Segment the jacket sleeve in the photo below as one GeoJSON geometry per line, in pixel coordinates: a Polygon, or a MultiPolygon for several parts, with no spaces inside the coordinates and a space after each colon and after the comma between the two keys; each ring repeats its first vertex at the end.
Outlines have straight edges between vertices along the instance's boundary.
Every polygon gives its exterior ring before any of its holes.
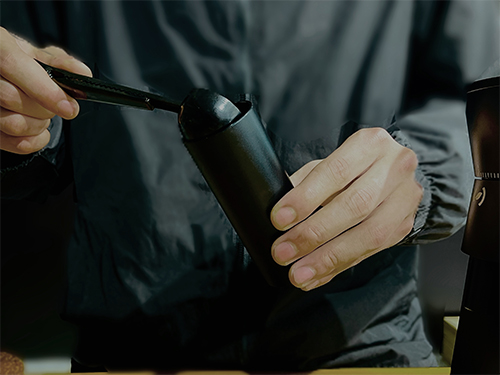
{"type": "Polygon", "coordinates": [[[40,151],[27,155],[19,155],[7,152],[2,150],[0,161],[1,166],[0,175],[1,199],[16,200],[22,199],[34,201],[43,202],[50,193],[56,192],[65,187],[69,182],[70,174],[70,163],[65,159],[66,151],[62,119],[58,117],[54,117],[51,122],[49,129],[51,136],[49,143],[40,151]]]}
{"type": "Polygon", "coordinates": [[[473,182],[473,170],[465,114],[466,87],[499,58],[499,35],[498,10],[494,2],[458,1],[454,2],[416,2],[415,18],[406,95],[403,105],[403,110],[397,121],[398,128],[392,132],[393,137],[402,144],[413,149],[419,157],[419,165],[416,174],[417,181],[424,187],[424,195],[417,213],[413,230],[402,244],[422,244],[449,237],[465,224],[473,182]]]}

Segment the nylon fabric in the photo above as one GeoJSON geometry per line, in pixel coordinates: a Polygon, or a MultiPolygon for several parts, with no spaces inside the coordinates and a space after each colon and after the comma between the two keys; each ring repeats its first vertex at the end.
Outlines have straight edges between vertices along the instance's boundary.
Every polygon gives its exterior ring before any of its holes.
{"type": "MultiPolygon", "coordinates": [[[[390,130],[397,141],[416,150],[420,163],[417,175],[426,189],[416,231],[403,246],[385,250],[337,276],[331,283],[311,292],[270,289],[263,281],[183,145],[174,115],[83,102],[80,116],[72,121],[67,156],[71,158],[77,205],[74,235],[68,249],[68,285],[63,316],[81,327],[80,342],[75,357],[84,364],[103,364],[111,368],[152,367],[173,369],[192,368],[308,371],[324,367],[355,366],[435,366],[432,348],[424,336],[416,286],[416,244],[450,236],[464,223],[469,199],[470,153],[466,144],[463,91],[466,80],[479,75],[498,55],[498,50],[481,42],[496,26],[490,20],[490,2],[334,1],[212,1],[208,2],[142,1],[2,2],[2,26],[40,44],[57,43],[105,76],[119,83],[162,94],[180,102],[193,87],[208,88],[230,97],[245,93],[254,94],[276,150],[289,175],[313,159],[326,157],[353,133],[363,127],[382,127],[390,130]],[[474,33],[462,35],[463,11],[472,10],[474,33]]],[[[23,198],[34,194],[46,182],[33,178],[30,183],[17,186],[23,198]]]]}

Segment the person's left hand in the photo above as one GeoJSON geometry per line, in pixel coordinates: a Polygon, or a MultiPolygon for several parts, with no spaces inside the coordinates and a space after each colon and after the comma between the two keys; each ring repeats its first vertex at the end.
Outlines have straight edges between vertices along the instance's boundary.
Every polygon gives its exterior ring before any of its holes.
{"type": "Polygon", "coordinates": [[[312,161],[292,175],[291,179],[295,187],[276,204],[271,213],[272,224],[279,230],[291,229],[276,240],[271,249],[274,260],[282,266],[297,261],[290,269],[289,278],[293,285],[307,291],[327,283],[341,272],[357,264],[368,257],[401,241],[412,229],[416,212],[423,195],[423,188],[415,179],[415,170],[419,162],[414,152],[396,142],[384,129],[378,128],[361,129],[347,139],[341,146],[325,159],[312,161]],[[311,215],[320,206],[320,210],[311,215]]]}

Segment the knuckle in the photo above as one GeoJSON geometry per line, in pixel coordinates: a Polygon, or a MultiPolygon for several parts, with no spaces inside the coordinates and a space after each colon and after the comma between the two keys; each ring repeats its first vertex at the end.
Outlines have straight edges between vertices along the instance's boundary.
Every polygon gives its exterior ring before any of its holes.
{"type": "Polygon", "coordinates": [[[0,92],[0,106],[5,109],[14,110],[18,109],[19,105],[19,103],[16,97],[16,94],[13,89],[10,85],[2,85],[2,89],[0,92]]]}
{"type": "Polygon", "coordinates": [[[373,137],[375,141],[381,143],[385,143],[390,140],[392,140],[392,138],[388,132],[384,129],[379,127],[380,128],[373,128],[373,137]]]}
{"type": "Polygon", "coordinates": [[[14,66],[16,65],[15,56],[12,50],[6,49],[2,49],[1,53],[0,54],[0,70],[3,76],[6,72],[7,72],[14,66]]]}
{"type": "Polygon", "coordinates": [[[15,114],[5,117],[3,127],[9,134],[17,137],[26,135],[26,132],[28,128],[26,118],[19,114],[15,114]]]}
{"type": "Polygon", "coordinates": [[[379,127],[375,127],[373,128],[365,128],[360,130],[360,132],[366,144],[370,144],[379,145],[384,144],[390,139],[392,139],[389,134],[385,129],[379,127]]]}
{"type": "Polygon", "coordinates": [[[415,171],[418,165],[418,158],[415,152],[409,148],[403,147],[401,151],[399,152],[398,159],[401,171],[406,173],[413,172],[415,171]]]}
{"type": "Polygon", "coordinates": [[[377,224],[375,225],[369,229],[369,236],[371,243],[372,244],[374,248],[378,248],[384,245],[388,239],[390,234],[388,228],[384,225],[381,224],[377,224]]]}
{"type": "Polygon", "coordinates": [[[348,211],[352,214],[357,218],[362,218],[367,216],[371,211],[372,204],[373,200],[373,196],[369,189],[366,188],[358,190],[347,199],[346,204],[348,208],[348,211]]]}
{"type": "MultiPolygon", "coordinates": [[[[314,202],[318,194],[318,185],[314,184],[308,184],[303,191],[303,197],[304,201],[309,202],[314,202]]],[[[315,180],[315,176],[313,176],[318,174],[318,170],[314,169],[310,172],[312,179],[315,180]]]]}
{"type": "Polygon", "coordinates": [[[310,223],[303,231],[301,235],[300,241],[304,245],[308,246],[310,248],[315,248],[319,246],[323,243],[324,233],[324,228],[317,224],[311,225],[310,223]]]}
{"type": "Polygon", "coordinates": [[[330,177],[330,180],[340,185],[344,185],[347,181],[349,177],[349,164],[347,160],[342,157],[337,157],[327,161],[326,166],[326,170],[330,177]]]}
{"type": "Polygon", "coordinates": [[[405,237],[412,231],[414,224],[414,218],[412,217],[407,217],[400,226],[399,231],[399,236],[401,239],[405,237]]]}
{"type": "Polygon", "coordinates": [[[331,270],[336,269],[340,264],[340,260],[336,253],[332,250],[328,250],[330,251],[325,251],[321,256],[320,260],[320,264],[324,267],[324,271],[327,272],[331,270]]]}
{"type": "Polygon", "coordinates": [[[2,28],[2,43],[0,43],[0,72],[4,74],[17,65],[15,53],[18,48],[11,34],[6,30],[2,28]]]}

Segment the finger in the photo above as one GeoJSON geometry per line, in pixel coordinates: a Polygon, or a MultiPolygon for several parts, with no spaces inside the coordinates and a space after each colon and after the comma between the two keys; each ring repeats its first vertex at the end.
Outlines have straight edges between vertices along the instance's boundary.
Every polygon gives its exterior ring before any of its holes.
{"type": "MultiPolygon", "coordinates": [[[[305,165],[293,174],[290,178],[291,182],[294,187],[299,185],[304,179],[317,165],[323,161],[323,159],[319,159],[311,161],[305,165]]],[[[339,191],[331,195],[326,201],[321,204],[321,206],[325,206],[327,204],[337,195],[347,188],[351,184],[349,184],[339,191]]]]}
{"type": "Polygon", "coordinates": [[[379,251],[394,245],[406,236],[412,229],[414,218],[413,214],[422,196],[422,187],[414,181],[405,182],[405,188],[397,190],[389,197],[365,220],[357,226],[345,232],[296,262],[290,269],[290,280],[294,285],[303,289],[315,282],[329,276],[333,277],[379,251]]]}
{"type": "MultiPolygon", "coordinates": [[[[51,46],[40,50],[52,56],[50,59],[50,65],[65,70],[78,74],[87,76],[92,78],[92,72],[89,67],[82,62],[72,56],[68,54],[62,49],[54,46],[51,46]]],[[[39,56],[40,61],[46,62],[42,60],[45,56],[39,56]]]]}
{"type": "Polygon", "coordinates": [[[43,68],[26,54],[13,52],[9,57],[0,58],[1,63],[0,68],[0,74],[6,79],[22,90],[27,95],[48,110],[64,118],[69,119],[74,118],[79,111],[79,107],[76,101],[68,95],[51,80],[43,68]]]}
{"type": "Polygon", "coordinates": [[[318,164],[322,162],[322,160],[314,160],[309,162],[302,167],[289,177],[294,187],[300,184],[304,179],[318,164]]]}
{"type": "Polygon", "coordinates": [[[18,113],[32,117],[42,119],[49,119],[55,116],[55,114],[46,109],[30,98],[21,90],[16,86],[0,77],[0,107],[18,113]]]}
{"type": "Polygon", "coordinates": [[[309,253],[365,219],[405,180],[414,181],[414,171],[417,161],[413,151],[401,147],[398,153],[387,155],[378,161],[364,174],[352,183],[350,187],[335,197],[332,201],[312,215],[307,220],[303,221],[277,239],[272,247],[272,256],[278,264],[287,265],[309,253]]]}
{"type": "Polygon", "coordinates": [[[1,27],[0,28],[1,36],[4,41],[10,41],[12,37],[12,39],[23,52],[32,57],[34,57],[35,50],[36,48],[29,42],[23,38],[18,35],[11,33],[5,29],[1,27]]]}
{"type": "Polygon", "coordinates": [[[40,134],[36,136],[32,136],[18,137],[13,136],[0,132],[0,149],[10,152],[18,154],[29,154],[37,151],[43,148],[50,140],[50,134],[47,129],[40,134]]]}
{"type": "MultiPolygon", "coordinates": [[[[13,37],[4,33],[2,29],[2,41],[0,53],[0,75],[20,89],[31,98],[50,111],[59,115],[64,118],[69,119],[73,118],[77,115],[79,108],[77,102],[69,96],[51,80],[45,71],[32,57],[41,57],[39,56],[30,56],[23,52],[13,37]]],[[[44,52],[40,52],[43,56],[42,60],[51,62],[50,54],[44,52]]]]}
{"type": "Polygon", "coordinates": [[[272,210],[271,217],[273,224],[277,229],[286,230],[307,217],[334,193],[341,190],[367,170],[383,153],[384,149],[388,147],[388,142],[395,142],[385,130],[380,128],[374,128],[360,130],[348,139],[336,150],[322,162],[317,165],[304,179],[300,184],[284,196],[272,210]]]}
{"type": "Polygon", "coordinates": [[[299,288],[306,292],[320,287],[326,284],[332,280],[334,276],[333,273],[329,274],[301,287],[299,288]]]}
{"type": "MultiPolygon", "coordinates": [[[[55,46],[51,46],[41,49],[35,47],[30,43],[24,39],[14,34],[10,34],[15,40],[20,49],[29,56],[58,68],[64,69],[75,73],[85,75],[91,77],[93,72],[84,64],[70,55],[63,49],[55,46]]],[[[8,33],[4,28],[2,31],[2,36],[4,36],[4,32],[8,33]]]]}
{"type": "MultiPolygon", "coordinates": [[[[414,220],[414,214],[409,214],[405,219],[383,247],[383,249],[387,249],[400,242],[400,238],[404,238],[411,230],[414,220]]],[[[304,291],[309,291],[320,287],[326,284],[332,280],[336,276],[342,272],[355,265],[360,263],[365,258],[355,263],[354,262],[350,265],[341,271],[337,272],[333,271],[320,278],[304,284],[301,288],[304,291]]],[[[370,255],[374,255],[376,252],[375,253],[370,255]]]]}
{"type": "Polygon", "coordinates": [[[50,124],[50,119],[39,119],[13,112],[2,108],[0,111],[0,130],[4,133],[15,137],[34,136],[41,134],[50,124]]]}

